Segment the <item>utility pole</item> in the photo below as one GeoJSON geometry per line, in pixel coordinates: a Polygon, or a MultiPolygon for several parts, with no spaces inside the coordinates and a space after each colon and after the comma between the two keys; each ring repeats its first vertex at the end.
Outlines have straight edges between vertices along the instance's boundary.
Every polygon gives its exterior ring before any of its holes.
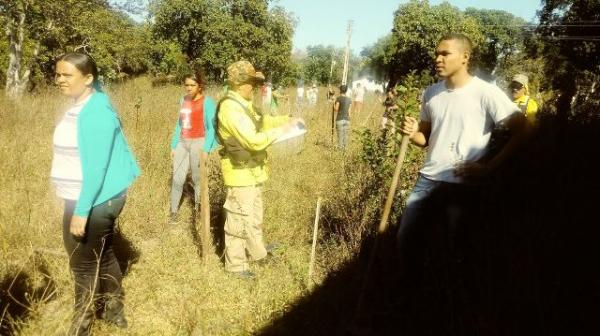
{"type": "Polygon", "coordinates": [[[345,85],[347,82],[347,76],[349,60],[350,44],[352,31],[352,27],[353,21],[349,20],[348,24],[347,33],[347,42],[345,51],[344,64],[342,81],[342,85],[345,85]]]}

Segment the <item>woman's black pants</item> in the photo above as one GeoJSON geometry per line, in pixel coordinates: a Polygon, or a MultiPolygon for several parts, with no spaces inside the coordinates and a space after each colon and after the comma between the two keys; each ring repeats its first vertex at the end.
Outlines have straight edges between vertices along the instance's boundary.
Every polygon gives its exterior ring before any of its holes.
{"type": "Polygon", "coordinates": [[[115,229],[115,221],[123,208],[127,196],[122,193],[103,203],[93,207],[88,217],[84,237],[76,237],[70,233],[70,224],[76,201],[65,201],[65,207],[63,219],[63,241],[69,257],[70,268],[73,274],[75,286],[75,313],[70,335],[87,335],[95,315],[97,302],[101,299],[105,305],[105,312],[114,315],[122,314],[123,306],[122,300],[123,294],[121,286],[122,274],[113,250],[113,244],[115,229]]]}

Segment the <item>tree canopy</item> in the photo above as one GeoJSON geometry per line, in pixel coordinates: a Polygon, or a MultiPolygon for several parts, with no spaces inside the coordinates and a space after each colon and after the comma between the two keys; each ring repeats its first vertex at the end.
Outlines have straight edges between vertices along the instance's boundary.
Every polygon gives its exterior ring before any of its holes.
{"type": "MultiPolygon", "coordinates": [[[[306,81],[315,82],[322,84],[336,84],[341,83],[344,63],[344,48],[337,48],[331,45],[327,46],[319,45],[314,45],[306,47],[306,54],[301,55],[300,59],[298,60],[301,71],[300,77],[306,81]]],[[[361,59],[351,53],[350,55],[348,69],[349,79],[355,75],[359,75],[361,68],[361,59]]]]}
{"type": "Polygon", "coordinates": [[[468,35],[476,46],[480,45],[483,41],[484,37],[475,19],[466,16],[457,8],[445,3],[431,7],[428,1],[411,0],[410,2],[399,6],[395,13],[392,31],[390,35],[380,40],[374,47],[375,54],[371,59],[371,66],[376,73],[386,73],[389,80],[394,83],[413,70],[433,69],[432,61],[433,53],[438,41],[443,35],[453,32],[460,32],[468,35]]]}
{"type": "MultiPolygon", "coordinates": [[[[344,49],[332,46],[312,45],[301,51],[292,52],[292,38],[295,27],[295,18],[273,0],[150,0],[147,5],[144,0],[4,0],[0,4],[0,23],[4,28],[6,38],[0,39],[0,80],[9,96],[15,97],[38,84],[51,81],[55,57],[65,52],[79,50],[87,52],[97,61],[101,75],[108,81],[142,73],[181,75],[197,65],[203,68],[209,80],[221,82],[225,77],[226,66],[240,59],[249,60],[273,82],[287,84],[299,79],[321,83],[339,83],[342,76],[344,49]],[[143,22],[133,21],[130,14],[146,14],[143,22]]],[[[539,24],[532,24],[505,11],[469,8],[463,11],[446,3],[432,5],[426,0],[412,0],[399,5],[394,14],[391,32],[361,51],[360,56],[350,55],[349,77],[368,75],[379,81],[387,80],[392,85],[400,82],[410,74],[434,74],[432,58],[434,49],[440,37],[451,32],[461,32],[470,37],[475,47],[470,70],[483,78],[503,80],[518,72],[529,74],[531,87],[556,95],[560,111],[573,110],[575,106],[598,100],[597,83],[600,79],[599,25],[600,0],[543,0],[539,24]]]]}
{"type": "Polygon", "coordinates": [[[427,0],[413,0],[399,6],[395,13],[392,31],[362,51],[370,70],[377,78],[390,80],[393,84],[413,71],[419,72],[426,71],[433,74],[433,52],[440,38],[448,33],[459,32],[468,36],[474,44],[474,54],[472,55],[471,70],[483,78],[495,75],[506,76],[506,66],[513,64],[512,59],[524,51],[525,38],[530,31],[525,21],[505,11],[469,8],[463,12],[447,3],[431,6],[427,0]]]}
{"type": "Polygon", "coordinates": [[[504,11],[498,10],[467,8],[464,13],[465,17],[473,18],[477,23],[481,32],[484,37],[483,41],[478,46],[472,66],[477,69],[479,74],[485,77],[491,77],[495,75],[502,77],[506,75],[506,69],[512,58],[517,57],[525,51],[525,39],[532,33],[533,28],[524,20],[504,11]]]}
{"type": "Polygon", "coordinates": [[[269,8],[268,0],[155,0],[150,3],[150,11],[154,23],[152,29],[153,37],[163,45],[173,41],[178,45],[188,63],[202,66],[208,77],[215,80],[222,80],[225,75],[225,69],[230,63],[242,59],[249,60],[257,68],[264,72],[266,76],[278,80],[288,75],[292,69],[291,60],[292,39],[294,28],[294,22],[290,15],[280,7],[269,8]]]}
{"type": "Polygon", "coordinates": [[[125,13],[111,7],[107,0],[48,0],[43,2],[31,0],[16,0],[0,2],[0,22],[5,26],[7,39],[0,46],[5,57],[0,57],[0,66],[6,70],[4,79],[8,96],[18,96],[32,84],[39,82],[45,77],[51,76],[55,58],[59,55],[68,51],[83,50],[93,55],[102,73],[108,78],[116,78],[122,73],[135,73],[144,72],[147,68],[147,56],[144,47],[145,43],[143,31],[143,27],[135,24],[125,13]]]}
{"type": "Polygon", "coordinates": [[[546,79],[552,89],[558,92],[556,106],[556,110],[565,119],[572,115],[580,114],[593,115],[597,116],[600,105],[600,95],[597,87],[600,80],[600,24],[600,0],[545,0],[543,9],[540,14],[540,24],[537,29],[541,42],[532,54],[545,59],[545,67],[546,79]]]}

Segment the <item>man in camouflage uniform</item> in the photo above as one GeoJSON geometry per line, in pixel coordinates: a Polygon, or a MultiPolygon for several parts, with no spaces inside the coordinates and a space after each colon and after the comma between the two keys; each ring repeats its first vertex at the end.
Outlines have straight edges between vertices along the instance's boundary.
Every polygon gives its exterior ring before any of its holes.
{"type": "Polygon", "coordinates": [[[255,70],[251,63],[244,61],[237,61],[227,68],[229,91],[217,106],[217,134],[223,147],[220,151],[222,172],[227,192],[224,208],[226,212],[225,233],[225,270],[236,274],[244,278],[253,278],[254,274],[249,270],[249,261],[258,261],[267,257],[267,248],[264,243],[262,230],[263,214],[262,185],[268,178],[266,164],[266,148],[294,124],[302,121],[284,116],[275,117],[260,114],[252,104],[253,90],[263,84],[264,76],[255,70]]]}

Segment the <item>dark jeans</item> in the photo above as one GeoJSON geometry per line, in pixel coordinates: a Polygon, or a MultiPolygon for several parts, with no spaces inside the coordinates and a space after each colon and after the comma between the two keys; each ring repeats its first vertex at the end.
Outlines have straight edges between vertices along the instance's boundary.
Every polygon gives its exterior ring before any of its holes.
{"type": "Polygon", "coordinates": [[[350,126],[350,121],[346,120],[339,120],[337,121],[336,122],[336,127],[338,139],[338,148],[341,149],[346,149],[348,142],[350,126]]]}
{"type": "Polygon", "coordinates": [[[402,216],[400,226],[397,233],[396,240],[402,258],[408,267],[419,267],[425,250],[432,248],[427,245],[428,237],[436,227],[444,232],[446,237],[445,244],[451,257],[461,259],[469,242],[470,223],[477,214],[471,212],[477,208],[479,186],[441,182],[428,179],[420,175],[407,201],[402,216]]]}
{"type": "Polygon", "coordinates": [[[65,201],[65,207],[63,219],[63,241],[69,257],[70,268],[73,273],[75,285],[75,313],[74,324],[75,330],[83,330],[79,332],[73,330],[70,334],[81,335],[85,334],[84,330],[89,328],[95,312],[96,299],[102,297],[106,304],[106,310],[111,310],[110,314],[120,314],[123,308],[122,299],[123,294],[121,289],[122,273],[112,248],[114,235],[115,221],[124,207],[126,196],[125,191],[109,200],[92,208],[88,218],[84,237],[76,237],[71,234],[69,228],[75,205],[75,201],[65,201]]]}

